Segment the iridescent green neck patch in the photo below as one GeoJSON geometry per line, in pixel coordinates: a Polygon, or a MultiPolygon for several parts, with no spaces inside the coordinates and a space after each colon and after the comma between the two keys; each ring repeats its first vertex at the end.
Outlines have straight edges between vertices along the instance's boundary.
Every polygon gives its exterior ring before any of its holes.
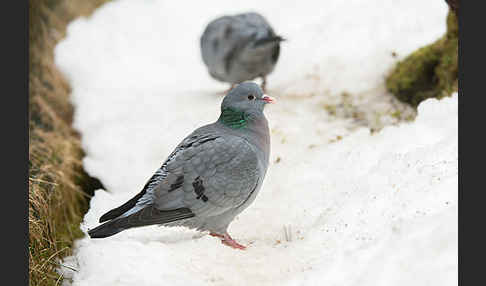
{"type": "Polygon", "coordinates": [[[220,118],[221,122],[225,125],[231,128],[238,129],[246,127],[248,122],[248,119],[244,112],[234,110],[234,109],[229,108],[225,108],[222,112],[220,118]]]}

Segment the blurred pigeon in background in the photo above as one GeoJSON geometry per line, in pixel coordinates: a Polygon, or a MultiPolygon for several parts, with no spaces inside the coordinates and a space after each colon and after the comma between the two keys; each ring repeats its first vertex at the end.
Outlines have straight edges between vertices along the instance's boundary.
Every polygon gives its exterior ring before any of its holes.
{"type": "Polygon", "coordinates": [[[272,98],[265,95],[257,84],[250,82],[245,82],[232,89],[222,101],[220,118],[215,122],[198,128],[181,142],[162,165],[148,181],[141,192],[123,205],[108,212],[101,217],[100,221],[105,223],[87,232],[91,238],[104,238],[130,228],[156,224],[168,226],[184,226],[202,231],[209,231],[212,236],[220,237],[223,243],[235,248],[244,249],[246,247],[233,240],[226,230],[235,217],[252,203],[262,185],[268,166],[270,147],[270,136],[267,120],[263,113],[264,105],[274,102],[272,98]]]}
{"type": "Polygon", "coordinates": [[[279,57],[280,51],[280,42],[285,40],[276,34],[265,18],[259,14],[251,12],[232,16],[224,16],[216,19],[209,23],[200,39],[202,58],[208,69],[210,75],[217,80],[230,83],[233,88],[235,84],[248,80],[252,80],[258,77],[262,77],[262,88],[265,92],[266,82],[266,76],[272,72],[279,57]]]}

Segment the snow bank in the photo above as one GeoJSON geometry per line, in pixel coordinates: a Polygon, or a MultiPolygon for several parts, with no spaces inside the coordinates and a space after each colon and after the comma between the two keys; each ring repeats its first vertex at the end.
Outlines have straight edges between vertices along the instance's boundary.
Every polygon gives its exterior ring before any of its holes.
{"type": "Polygon", "coordinates": [[[344,133],[350,122],[329,122],[329,117],[318,105],[331,98],[312,98],[325,90],[337,94],[344,90],[351,92],[360,92],[382,85],[385,73],[399,59],[418,47],[432,42],[445,32],[446,3],[439,1],[402,0],[386,1],[289,1],[212,1],[210,5],[181,0],[176,2],[154,1],[111,1],[97,9],[90,18],[79,18],[68,26],[66,39],[59,43],[55,50],[55,62],[68,79],[72,88],[71,98],[75,107],[74,127],[82,133],[82,145],[87,154],[84,164],[89,173],[101,179],[111,192],[134,192],[182,138],[196,127],[212,121],[219,109],[220,97],[216,94],[229,87],[210,78],[200,56],[199,38],[207,23],[215,17],[228,13],[256,10],[266,16],[278,32],[289,40],[283,44],[280,59],[274,72],[269,77],[269,93],[289,103],[285,112],[288,117],[304,112],[313,126],[320,125],[323,135],[311,136],[308,140],[323,142],[319,136],[335,136],[328,133],[344,133]],[[392,51],[398,54],[397,60],[391,56],[392,51]],[[317,114],[309,115],[309,110],[317,114]]]}
{"type": "MultiPolygon", "coordinates": [[[[246,252],[236,251],[222,245],[214,238],[207,236],[201,237],[196,232],[178,228],[149,227],[127,231],[105,240],[81,239],[77,244],[76,256],[78,263],[73,285],[216,285],[457,285],[457,189],[458,185],[457,122],[457,95],[439,101],[430,98],[419,106],[419,115],[414,123],[388,128],[373,136],[365,128],[333,144],[310,148],[306,140],[291,143],[279,141],[280,135],[274,136],[274,150],[273,161],[262,192],[256,202],[231,225],[230,230],[241,242],[250,246],[246,252]],[[284,226],[291,234],[285,237],[284,226]]],[[[83,229],[95,225],[100,214],[128,198],[98,190],[91,202],[91,208],[85,218],[83,229]]]]}
{"type": "Polygon", "coordinates": [[[252,7],[266,16],[280,34],[289,39],[282,48],[281,59],[269,80],[269,94],[278,97],[278,103],[265,110],[272,130],[272,161],[263,188],[254,204],[237,218],[230,227],[231,236],[250,246],[247,251],[236,251],[222,245],[217,239],[181,228],[147,227],[125,231],[107,239],[93,240],[86,237],[76,242],[75,255],[62,262],[76,268],[78,272],[61,271],[77,285],[322,285],[443,285],[457,285],[457,95],[440,101],[429,100],[419,105],[419,115],[413,123],[387,128],[374,135],[349,120],[331,119],[322,106],[328,99],[322,91],[338,93],[342,91],[361,92],[382,85],[384,74],[396,60],[390,53],[397,52],[399,59],[418,47],[433,41],[445,32],[446,4],[439,1],[267,1],[215,1],[208,5],[204,2],[114,1],[97,10],[91,18],[74,20],[68,27],[67,38],[55,48],[55,61],[70,81],[75,109],[74,126],[81,132],[83,147],[87,154],[84,163],[89,174],[100,178],[107,190],[97,190],[82,224],[83,232],[97,225],[98,218],[106,211],[123,203],[139,190],[177,144],[192,130],[217,118],[222,97],[217,94],[228,87],[209,78],[200,56],[198,41],[206,23],[220,14],[248,11],[252,7]]]}

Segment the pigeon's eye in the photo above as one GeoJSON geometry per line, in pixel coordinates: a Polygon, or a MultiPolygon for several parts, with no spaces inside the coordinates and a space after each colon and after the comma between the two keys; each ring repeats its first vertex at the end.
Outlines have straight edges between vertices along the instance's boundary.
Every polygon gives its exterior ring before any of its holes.
{"type": "Polygon", "coordinates": [[[248,95],[248,99],[250,100],[254,100],[255,98],[255,96],[253,95],[248,95]]]}

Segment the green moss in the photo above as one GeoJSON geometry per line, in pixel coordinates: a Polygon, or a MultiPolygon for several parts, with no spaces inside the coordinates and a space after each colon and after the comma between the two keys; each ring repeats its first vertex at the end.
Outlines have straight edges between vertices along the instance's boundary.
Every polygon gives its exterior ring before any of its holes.
{"type": "Polygon", "coordinates": [[[420,48],[398,63],[395,68],[389,75],[386,80],[386,88],[399,99],[416,107],[422,101],[430,97],[439,98],[448,95],[457,90],[458,85],[457,81],[458,65],[458,28],[456,14],[450,11],[447,17],[447,34],[435,42],[427,46],[420,48]]]}
{"type": "Polygon", "coordinates": [[[435,72],[437,75],[439,81],[438,84],[438,89],[449,94],[453,91],[457,90],[458,82],[457,73],[458,75],[458,27],[457,18],[455,14],[450,12],[447,19],[447,25],[448,29],[442,47],[442,53],[439,64],[436,68],[435,72]]]}
{"type": "Polygon", "coordinates": [[[437,79],[435,75],[435,69],[439,63],[440,56],[437,48],[437,44],[432,44],[434,45],[424,47],[416,51],[410,55],[404,60],[398,63],[392,74],[387,78],[386,83],[388,90],[390,91],[402,101],[416,105],[425,98],[435,96],[435,92],[434,89],[437,83],[437,79]]]}
{"type": "Polygon", "coordinates": [[[399,110],[395,110],[395,111],[391,113],[391,116],[395,118],[400,119],[402,114],[401,115],[401,111],[399,110]]]}

